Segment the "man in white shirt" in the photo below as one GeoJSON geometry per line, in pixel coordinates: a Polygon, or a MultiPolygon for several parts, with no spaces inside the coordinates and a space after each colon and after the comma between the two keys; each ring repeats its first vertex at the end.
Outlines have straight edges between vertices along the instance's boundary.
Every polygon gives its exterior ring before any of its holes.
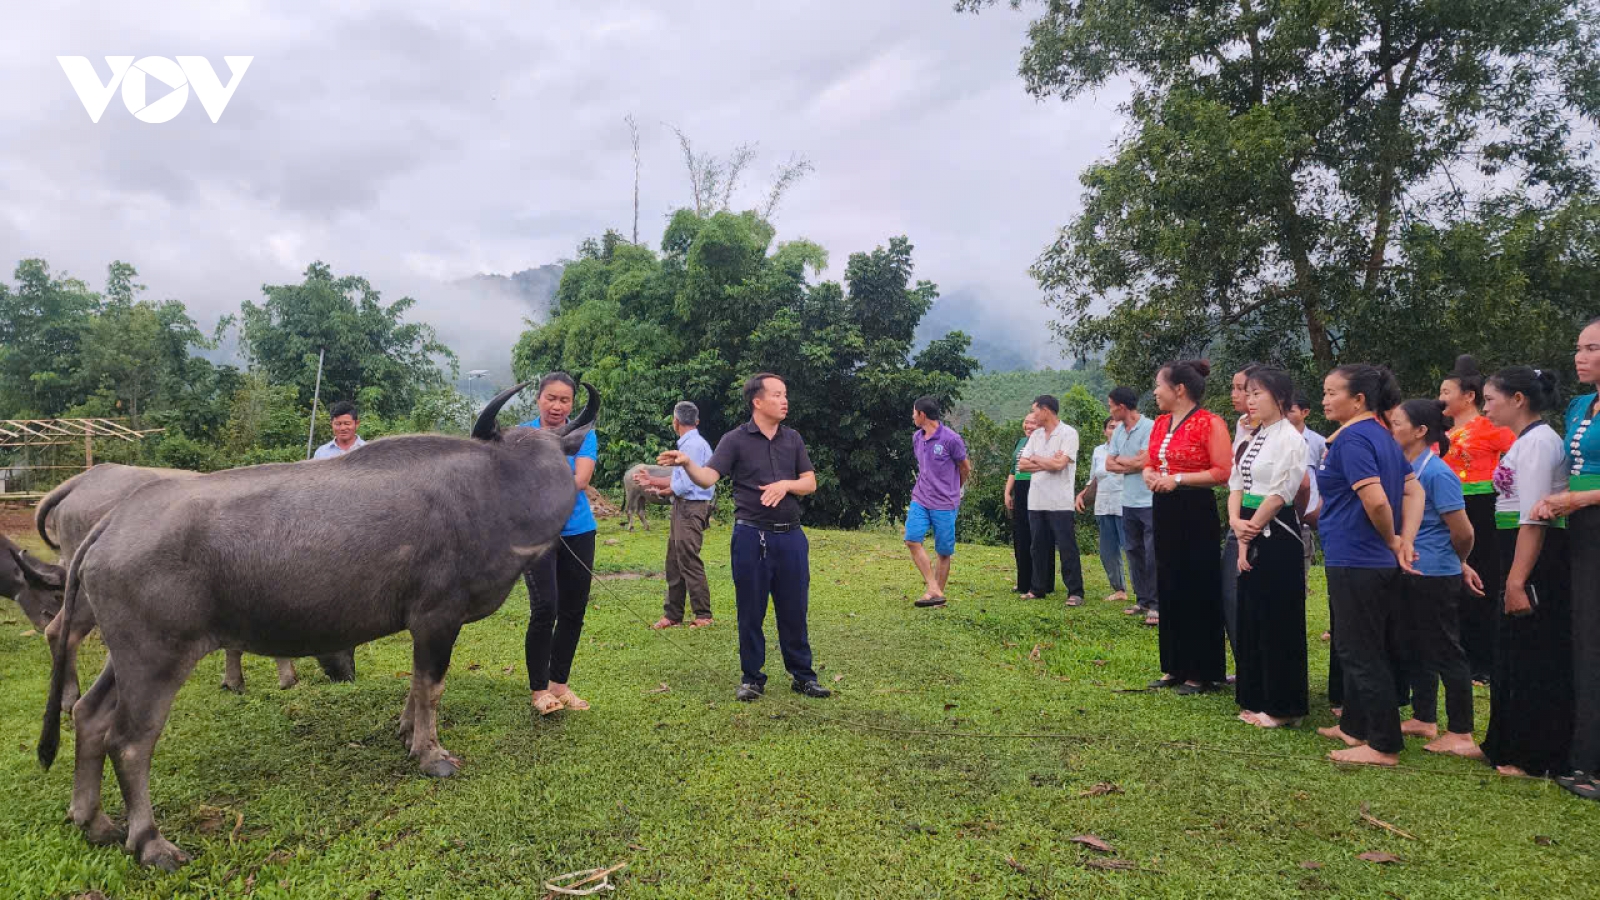
{"type": "Polygon", "coordinates": [[[1034,578],[1031,592],[1023,595],[1023,599],[1040,599],[1052,592],[1055,584],[1055,555],[1060,555],[1063,581],[1068,592],[1067,607],[1077,607],[1083,604],[1083,580],[1075,533],[1075,474],[1079,440],[1077,431],[1059,419],[1059,402],[1054,396],[1040,395],[1034,402],[1031,410],[1039,426],[1028,439],[1018,463],[1019,470],[1032,474],[1029,498],[1029,517],[1034,539],[1033,554],[1034,578]]]}
{"type": "Polygon", "coordinates": [[[1313,474],[1309,481],[1309,495],[1302,521],[1307,527],[1305,531],[1304,551],[1305,569],[1308,580],[1316,545],[1316,524],[1322,503],[1314,471],[1320,465],[1326,450],[1326,437],[1306,426],[1306,418],[1311,410],[1307,398],[1297,390],[1287,417],[1291,423],[1306,441],[1308,453],[1308,468],[1313,474]]]}
{"type": "Polygon", "coordinates": [[[319,460],[336,458],[361,447],[366,443],[357,433],[359,425],[357,409],[354,404],[347,401],[339,401],[330,408],[330,421],[334,439],[318,448],[315,452],[313,458],[319,460]]]}

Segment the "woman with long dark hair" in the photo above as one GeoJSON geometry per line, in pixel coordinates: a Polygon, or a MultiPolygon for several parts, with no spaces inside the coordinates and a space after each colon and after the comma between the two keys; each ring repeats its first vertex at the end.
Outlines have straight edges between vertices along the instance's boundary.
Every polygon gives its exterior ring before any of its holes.
{"type": "Polygon", "coordinates": [[[1256,366],[1248,375],[1246,390],[1248,417],[1257,426],[1238,454],[1230,480],[1229,518],[1239,546],[1236,558],[1222,561],[1238,571],[1237,622],[1235,637],[1236,695],[1242,721],[1265,729],[1296,725],[1308,711],[1308,688],[1303,537],[1295,500],[1306,480],[1307,452],[1305,441],[1286,416],[1294,395],[1293,379],[1281,369],[1256,366]]]}
{"type": "Polygon", "coordinates": [[[1428,399],[1411,399],[1390,412],[1391,431],[1423,489],[1425,506],[1415,545],[1417,574],[1402,575],[1406,640],[1399,643],[1411,651],[1408,669],[1413,718],[1401,724],[1402,733],[1432,739],[1424,750],[1482,759],[1474,739],[1474,706],[1472,677],[1460,638],[1458,605],[1464,592],[1482,600],[1483,582],[1468,561],[1476,539],[1492,541],[1492,531],[1477,535],[1468,517],[1462,482],[1440,457],[1453,449],[1453,441],[1444,433],[1444,402],[1428,399]],[[1441,678],[1446,695],[1447,734],[1438,735],[1438,695],[1441,678]]]}
{"type": "MultiPolygon", "coordinates": [[[[541,717],[563,709],[588,710],[590,705],[571,691],[568,682],[591,591],[597,527],[586,493],[597,462],[597,440],[592,429],[576,455],[569,458],[578,492],[574,507],[557,543],[530,564],[523,577],[529,594],[531,615],[525,639],[525,654],[533,706],[541,717]]],[[[561,429],[571,416],[576,395],[576,381],[563,371],[546,374],[537,385],[536,400],[540,414],[523,426],[548,430],[561,429]]]]}
{"type": "Polygon", "coordinates": [[[1506,571],[1495,671],[1491,683],[1491,718],[1482,748],[1487,759],[1504,775],[1567,775],[1573,727],[1573,671],[1570,578],[1565,522],[1536,518],[1539,501],[1566,488],[1564,441],[1542,418],[1556,401],[1556,378],[1553,372],[1520,366],[1496,371],[1485,386],[1485,414],[1498,425],[1512,429],[1518,437],[1497,468],[1494,478],[1497,494],[1497,534],[1506,571]]]}
{"type": "Polygon", "coordinates": [[[1600,318],[1594,318],[1583,329],[1578,338],[1574,361],[1578,381],[1592,390],[1573,399],[1566,410],[1566,454],[1563,465],[1568,488],[1545,499],[1534,512],[1535,517],[1546,520],[1567,516],[1571,567],[1572,635],[1574,672],[1574,727],[1570,757],[1570,772],[1555,781],[1564,788],[1580,797],[1600,800],[1600,783],[1594,779],[1600,771],[1600,421],[1600,347],[1600,318]]]}
{"type": "Polygon", "coordinates": [[[1316,474],[1324,504],[1319,526],[1324,550],[1333,643],[1342,670],[1345,703],[1340,725],[1318,730],[1321,735],[1344,742],[1348,748],[1329,754],[1337,762],[1393,766],[1403,745],[1396,695],[1396,681],[1388,650],[1400,625],[1401,571],[1414,572],[1414,540],[1422,516],[1424,496],[1409,465],[1381,419],[1401,401],[1398,385],[1388,368],[1361,364],[1337,367],[1324,380],[1323,406],[1326,417],[1341,426],[1327,441],[1328,450],[1316,474]]]}
{"type": "Polygon", "coordinates": [[[1491,677],[1503,574],[1497,541],[1490,539],[1495,529],[1495,495],[1492,478],[1502,456],[1517,437],[1512,431],[1495,425],[1482,414],[1484,379],[1473,356],[1463,355],[1457,358],[1454,370],[1441,383],[1439,397],[1451,422],[1448,453],[1441,448],[1440,458],[1461,480],[1467,517],[1477,537],[1467,564],[1485,580],[1485,590],[1479,595],[1463,587],[1459,602],[1459,630],[1473,680],[1485,684],[1491,677]]]}
{"type": "Polygon", "coordinates": [[[1223,420],[1199,406],[1211,366],[1204,360],[1183,360],[1161,367],[1155,381],[1155,399],[1162,412],[1153,426],[1143,479],[1152,492],[1158,595],[1161,599],[1159,638],[1162,678],[1151,683],[1154,688],[1175,687],[1177,693],[1188,695],[1208,691],[1224,679],[1226,655],[1219,552],[1221,529],[1213,487],[1226,483],[1231,465],[1229,432],[1223,420]]]}

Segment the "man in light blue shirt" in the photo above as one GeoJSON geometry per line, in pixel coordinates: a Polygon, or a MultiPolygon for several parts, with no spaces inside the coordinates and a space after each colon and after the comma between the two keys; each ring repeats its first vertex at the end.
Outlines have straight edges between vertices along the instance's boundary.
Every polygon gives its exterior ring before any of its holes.
{"type": "Polygon", "coordinates": [[[318,448],[315,452],[313,458],[319,460],[336,458],[361,447],[367,443],[358,434],[359,423],[357,409],[354,404],[347,401],[334,403],[330,410],[330,421],[334,439],[318,448]]]}
{"type": "MultiPolygon", "coordinates": [[[[696,614],[689,628],[700,628],[713,623],[709,594],[709,585],[701,556],[704,534],[711,512],[715,488],[702,488],[692,481],[683,467],[673,467],[670,479],[654,478],[642,471],[635,476],[639,486],[660,491],[670,490],[674,496],[670,518],[666,565],[667,590],[662,617],[652,627],[659,630],[682,624],[686,597],[696,614]]],[[[705,466],[713,454],[712,448],[698,431],[698,407],[686,400],[675,405],[672,425],[678,436],[676,447],[697,466],[705,466]]]]}
{"type": "Polygon", "coordinates": [[[1111,391],[1108,400],[1109,413],[1118,426],[1109,441],[1105,466],[1108,472],[1123,474],[1122,507],[1124,549],[1127,555],[1135,601],[1125,612],[1130,615],[1145,614],[1147,624],[1155,624],[1160,610],[1156,584],[1152,494],[1143,479],[1153,423],[1149,417],[1141,415],[1137,408],[1138,394],[1130,387],[1119,386],[1111,391]]]}

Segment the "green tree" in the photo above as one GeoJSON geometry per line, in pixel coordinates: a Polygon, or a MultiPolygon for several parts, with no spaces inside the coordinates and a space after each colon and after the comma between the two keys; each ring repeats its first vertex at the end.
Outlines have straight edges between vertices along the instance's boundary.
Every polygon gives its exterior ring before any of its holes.
{"type": "MultiPolygon", "coordinates": [[[[1600,59],[1595,42],[1600,6],[1592,0],[1242,0],[1203,3],[1160,0],[1051,1],[1031,25],[1020,72],[1034,96],[1071,99],[1125,77],[1134,82],[1129,128],[1108,159],[1083,172],[1084,210],[1041,255],[1032,271],[1061,313],[1060,332],[1079,353],[1109,347],[1108,367],[1121,381],[1144,380],[1160,361],[1212,346],[1226,359],[1269,358],[1316,373],[1349,358],[1392,362],[1420,352],[1433,371],[1477,330],[1450,331],[1482,306],[1488,286],[1517,288],[1492,299],[1515,328],[1497,344],[1543,344],[1535,314],[1554,315],[1553,330],[1569,334],[1589,296],[1522,287],[1540,276],[1564,286],[1594,281],[1593,231],[1578,257],[1520,253],[1541,227],[1592,223],[1595,182],[1588,128],[1600,113],[1600,59]],[[1498,272],[1446,270],[1436,263],[1473,243],[1488,253],[1504,253],[1498,272]]],[[[957,0],[957,9],[980,10],[995,0],[957,0]]]]}
{"type": "Polygon", "coordinates": [[[7,417],[32,416],[56,416],[82,398],[77,370],[82,342],[90,321],[100,306],[100,298],[82,281],[65,275],[53,276],[47,263],[41,259],[26,259],[19,262],[14,272],[15,288],[0,281],[0,412],[7,417]]]}
{"type": "Polygon", "coordinates": [[[848,260],[845,285],[808,279],[827,265],[825,250],[805,240],[773,245],[774,230],[760,215],[722,211],[703,216],[686,209],[675,214],[664,235],[660,255],[608,235],[580,246],[579,259],[565,270],[553,319],[524,333],[513,351],[514,371],[523,379],[561,368],[594,383],[606,397],[601,424],[600,484],[615,480],[628,465],[649,459],[670,444],[669,413],[676,400],[690,399],[702,409],[702,430],[712,441],[749,415],[740,392],[745,378],[758,371],[776,371],[791,383],[789,424],[806,436],[822,490],[809,501],[810,521],[853,526],[884,506],[903,506],[911,488],[910,416],[913,400],[927,393],[949,404],[974,368],[964,334],[947,335],[910,359],[913,331],[937,293],[930,282],[912,283],[911,245],[904,237],[848,260]]]}
{"type": "Polygon", "coordinates": [[[372,412],[395,418],[407,415],[422,393],[448,382],[439,365],[444,364],[453,380],[458,368],[455,354],[439,342],[432,327],[404,319],[416,302],[409,296],[387,305],[365,279],[357,276],[335,277],[326,263],[314,262],[307,269],[300,285],[263,285],[264,299],[259,305],[246,300],[241,306],[241,341],[254,365],[260,368],[272,383],[294,386],[300,403],[309,409],[316,380],[319,350],[326,350],[322,379],[322,397],[334,399],[354,399],[365,389],[374,388],[372,412]]]}
{"type": "Polygon", "coordinates": [[[191,365],[191,348],[205,349],[214,346],[197,327],[182,301],[168,300],[159,303],[135,300],[142,286],[131,284],[137,273],[132,265],[116,261],[109,267],[104,309],[89,320],[82,339],[80,374],[86,392],[106,391],[119,412],[128,416],[137,429],[157,398],[170,399],[183,392],[185,383],[206,377],[200,369],[211,366],[206,360],[198,360],[199,366],[191,365]]]}

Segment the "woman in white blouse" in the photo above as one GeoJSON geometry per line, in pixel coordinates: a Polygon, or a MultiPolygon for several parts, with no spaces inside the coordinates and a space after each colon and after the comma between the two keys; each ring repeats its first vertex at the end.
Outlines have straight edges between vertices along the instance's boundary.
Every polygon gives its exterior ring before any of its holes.
{"type": "Polygon", "coordinates": [[[1236,696],[1241,720],[1258,727],[1273,728],[1298,724],[1308,711],[1308,690],[1303,539],[1296,503],[1307,477],[1306,441],[1286,417],[1295,390],[1290,376],[1281,369],[1262,366],[1249,374],[1247,400],[1250,418],[1261,424],[1253,437],[1239,446],[1229,484],[1229,518],[1240,549],[1235,563],[1239,569],[1236,696]]]}

